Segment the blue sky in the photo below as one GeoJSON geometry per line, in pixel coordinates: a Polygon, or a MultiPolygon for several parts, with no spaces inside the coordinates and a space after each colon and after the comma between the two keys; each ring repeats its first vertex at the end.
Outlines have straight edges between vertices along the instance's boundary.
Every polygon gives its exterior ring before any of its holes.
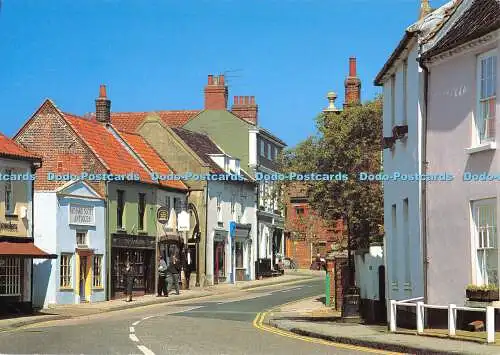
{"type": "MultiPolygon", "coordinates": [[[[380,89],[373,86],[373,79],[402,36],[405,28],[417,19],[420,0],[188,0],[184,1],[162,0],[151,1],[137,0],[3,0],[0,23],[0,131],[11,137],[46,98],[51,98],[63,111],[81,114],[93,111],[99,84],[107,84],[113,111],[144,111],[164,109],[201,109],[203,105],[203,90],[208,74],[227,73],[231,102],[234,95],[254,95],[259,106],[259,122],[292,146],[315,132],[314,117],[327,105],[326,94],[330,89],[339,93],[338,106],[343,102],[343,81],[348,71],[348,56],[358,57],[358,74],[362,81],[362,100],[371,99],[380,89]]],[[[430,3],[434,8],[446,2],[435,0],[430,3]]]]}

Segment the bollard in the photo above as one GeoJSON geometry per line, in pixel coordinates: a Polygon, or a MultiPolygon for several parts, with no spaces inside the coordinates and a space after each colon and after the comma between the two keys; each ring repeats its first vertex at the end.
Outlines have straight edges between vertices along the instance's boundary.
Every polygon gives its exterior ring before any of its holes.
{"type": "Polygon", "coordinates": [[[494,343],[495,341],[495,321],[494,308],[490,306],[489,305],[486,309],[486,325],[487,339],[487,343],[494,343]]]}
{"type": "Polygon", "coordinates": [[[328,308],[329,307],[331,306],[330,287],[330,273],[327,272],[326,274],[325,283],[325,304],[328,308]]]}
{"type": "Polygon", "coordinates": [[[448,320],[449,336],[455,336],[456,334],[456,305],[454,304],[449,304],[448,309],[448,320]]]}
{"type": "Polygon", "coordinates": [[[417,332],[418,334],[422,334],[424,331],[424,302],[417,302],[416,310],[417,322],[417,332]]]}

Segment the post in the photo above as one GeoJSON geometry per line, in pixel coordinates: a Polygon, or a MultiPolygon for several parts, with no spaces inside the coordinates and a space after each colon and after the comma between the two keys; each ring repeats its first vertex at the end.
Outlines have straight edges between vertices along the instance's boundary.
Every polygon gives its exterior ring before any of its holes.
{"type": "Polygon", "coordinates": [[[236,244],[235,238],[232,238],[231,243],[232,241],[232,266],[233,280],[233,284],[236,284],[236,264],[235,260],[236,256],[236,251],[235,242],[236,244]]]}
{"type": "Polygon", "coordinates": [[[396,316],[397,308],[397,304],[395,300],[391,300],[390,303],[390,331],[392,332],[396,332],[396,320],[397,314],[396,316]]]}
{"type": "Polygon", "coordinates": [[[449,336],[455,336],[456,334],[456,305],[454,304],[449,304],[448,309],[448,320],[449,336]]]}
{"type": "Polygon", "coordinates": [[[418,334],[422,334],[424,331],[424,302],[417,302],[416,310],[417,322],[417,332],[418,334]]]}
{"type": "Polygon", "coordinates": [[[331,288],[330,281],[330,274],[327,270],[326,274],[325,283],[325,306],[329,307],[331,306],[330,289],[331,288]]]}
{"type": "Polygon", "coordinates": [[[200,276],[199,257],[199,233],[196,238],[195,248],[196,256],[196,282],[195,287],[200,287],[200,276]]]}
{"type": "Polygon", "coordinates": [[[487,343],[494,343],[495,341],[495,322],[494,307],[490,306],[486,306],[486,325],[487,339],[487,343]]]}

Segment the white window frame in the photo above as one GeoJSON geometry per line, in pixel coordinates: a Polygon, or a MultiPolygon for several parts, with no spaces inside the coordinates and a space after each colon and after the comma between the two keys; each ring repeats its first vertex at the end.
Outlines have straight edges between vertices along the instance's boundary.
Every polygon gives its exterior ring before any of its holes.
{"type": "Polygon", "coordinates": [[[75,235],[76,233],[75,238],[77,246],[88,246],[89,244],[89,240],[88,231],[84,230],[76,230],[75,235]],[[85,235],[84,239],[84,243],[79,243],[79,235],[83,234],[85,235]]]}
{"type": "Polygon", "coordinates": [[[391,266],[391,285],[393,291],[398,291],[399,289],[397,266],[399,261],[398,254],[399,256],[398,243],[398,238],[397,215],[397,204],[392,204],[391,211],[392,226],[391,231],[391,257],[392,261],[391,266]]]}
{"type": "Polygon", "coordinates": [[[5,290],[0,289],[0,297],[17,296],[22,296],[22,274],[23,270],[22,265],[22,259],[17,257],[10,257],[0,257],[0,270],[4,271],[0,276],[0,277],[5,279],[5,290]]]}
{"type": "Polygon", "coordinates": [[[408,101],[407,103],[408,97],[407,93],[408,85],[408,61],[406,58],[403,62],[402,71],[403,69],[403,77],[402,81],[403,89],[403,100],[402,111],[403,109],[402,118],[402,123],[403,125],[407,125],[408,120],[407,119],[407,113],[408,101]]]}
{"type": "Polygon", "coordinates": [[[223,203],[222,198],[222,193],[220,193],[215,197],[216,199],[217,217],[217,221],[222,223],[223,219],[222,207],[223,203]]]}
{"type": "Polygon", "coordinates": [[[390,79],[391,91],[390,102],[391,106],[390,110],[391,116],[391,131],[392,133],[392,129],[396,124],[396,116],[395,109],[396,103],[395,105],[396,87],[396,76],[397,75],[393,74],[390,79]]]}
{"type": "Polygon", "coordinates": [[[93,288],[103,288],[103,271],[102,267],[103,261],[103,255],[99,254],[95,254],[93,257],[92,270],[92,282],[93,288]],[[98,266],[99,272],[96,272],[96,261],[98,261],[98,266]]]}
{"type": "Polygon", "coordinates": [[[59,271],[60,269],[59,282],[59,289],[73,289],[73,264],[72,266],[73,260],[73,254],[69,253],[61,253],[60,260],[60,264],[59,271]],[[67,260],[67,262],[63,262],[67,260]]]}
{"type": "Polygon", "coordinates": [[[4,198],[5,214],[13,214],[15,210],[15,205],[13,195],[13,187],[12,180],[10,180],[10,177],[13,173],[11,169],[7,169],[4,174],[9,176],[9,180],[5,180],[4,191],[4,198]]]}
{"type": "MultiPolygon", "coordinates": [[[[497,82],[498,74],[497,70],[498,62],[498,54],[496,49],[494,49],[481,54],[477,57],[476,88],[476,111],[474,116],[473,125],[474,134],[473,135],[475,146],[491,142],[495,142],[495,127],[492,137],[481,139],[481,132],[483,129],[485,120],[481,116],[481,100],[485,101],[493,98],[495,102],[494,108],[496,112],[497,82]],[[485,98],[481,98],[482,78],[482,61],[489,58],[495,58],[495,62],[492,68],[494,75],[492,79],[493,83],[493,87],[495,91],[495,95],[485,98]]],[[[495,124],[497,114],[495,111],[495,115],[493,118],[493,128],[495,124]]]]}
{"type": "Polygon", "coordinates": [[[270,143],[267,143],[267,158],[268,160],[272,160],[272,155],[271,150],[272,148],[270,147],[272,147],[270,143]]]}
{"type": "Polygon", "coordinates": [[[499,269],[498,254],[498,237],[497,214],[497,200],[493,198],[471,201],[471,235],[472,249],[472,272],[473,284],[480,285],[491,284],[498,285],[498,273],[499,269]],[[487,280],[487,265],[484,257],[480,260],[479,255],[479,251],[481,251],[485,254],[489,251],[496,253],[496,267],[496,276],[497,280],[487,280]],[[478,208],[482,208],[491,208],[490,214],[491,224],[488,220],[484,226],[478,226],[478,221],[481,217],[478,213],[478,208]]]}
{"type": "Polygon", "coordinates": [[[411,291],[411,256],[410,233],[410,224],[409,226],[410,221],[409,212],[410,214],[409,198],[405,198],[403,201],[403,213],[404,235],[404,239],[405,267],[405,273],[404,286],[405,290],[411,291]]]}
{"type": "Polygon", "coordinates": [[[260,139],[260,156],[266,157],[265,156],[265,143],[263,139],[260,139]]]}

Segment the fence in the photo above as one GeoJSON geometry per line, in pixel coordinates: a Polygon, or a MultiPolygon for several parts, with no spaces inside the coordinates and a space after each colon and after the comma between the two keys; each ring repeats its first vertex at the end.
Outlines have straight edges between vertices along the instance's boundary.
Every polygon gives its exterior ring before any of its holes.
{"type": "Polygon", "coordinates": [[[397,315],[397,306],[414,307],[416,308],[416,318],[417,334],[423,334],[424,330],[424,320],[425,308],[434,309],[439,309],[448,310],[448,336],[456,336],[457,310],[476,312],[486,312],[486,339],[487,343],[495,343],[495,332],[494,307],[489,306],[485,308],[467,307],[457,306],[453,304],[445,306],[425,304],[422,297],[415,298],[401,301],[391,300],[390,303],[390,332],[396,332],[397,325],[396,323],[397,315]]]}

